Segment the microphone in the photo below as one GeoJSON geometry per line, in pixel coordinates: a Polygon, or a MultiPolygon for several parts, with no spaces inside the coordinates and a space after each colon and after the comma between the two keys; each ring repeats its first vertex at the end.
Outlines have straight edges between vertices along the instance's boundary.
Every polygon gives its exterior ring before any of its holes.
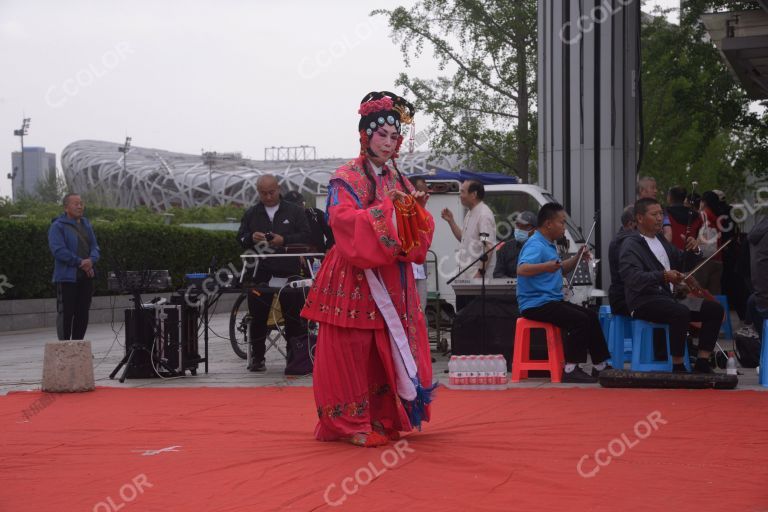
{"type": "Polygon", "coordinates": [[[214,255],[211,260],[209,264],[208,274],[213,274],[215,267],[216,267],[217,259],[216,255],[214,255]]]}
{"type": "Polygon", "coordinates": [[[480,234],[479,232],[480,237],[480,241],[484,243],[487,242],[488,242],[489,235],[490,234],[481,232],[480,234]]]}

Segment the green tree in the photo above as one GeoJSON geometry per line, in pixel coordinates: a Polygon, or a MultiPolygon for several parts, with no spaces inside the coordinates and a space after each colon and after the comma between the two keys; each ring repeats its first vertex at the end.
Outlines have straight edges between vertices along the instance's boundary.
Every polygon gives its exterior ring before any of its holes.
{"type": "Polygon", "coordinates": [[[40,179],[36,186],[35,193],[36,198],[45,203],[59,203],[66,191],[67,186],[63,176],[56,171],[49,173],[48,176],[40,179]]]}
{"type": "Polygon", "coordinates": [[[640,174],[655,176],[662,190],[676,184],[690,189],[692,179],[699,182],[699,191],[717,188],[725,191],[732,198],[740,197],[745,191],[748,176],[764,177],[768,168],[768,115],[750,110],[751,102],[740,85],[730,73],[714,45],[706,38],[706,31],[700,20],[702,13],[725,9],[757,8],[756,2],[738,2],[689,0],[684,3],[679,26],[669,24],[663,16],[657,16],[643,25],[642,32],[642,66],[644,150],[640,174]]]}
{"type": "Polygon", "coordinates": [[[531,160],[535,158],[536,125],[532,110],[536,93],[537,0],[421,0],[409,9],[399,7],[392,10],[376,10],[372,14],[385,16],[408,66],[412,59],[421,56],[426,47],[430,47],[440,68],[447,74],[436,79],[424,79],[402,73],[395,82],[415,98],[416,106],[432,116],[434,123],[430,130],[431,147],[439,152],[468,155],[470,165],[478,169],[493,170],[516,175],[528,182],[531,178],[531,160]]]}

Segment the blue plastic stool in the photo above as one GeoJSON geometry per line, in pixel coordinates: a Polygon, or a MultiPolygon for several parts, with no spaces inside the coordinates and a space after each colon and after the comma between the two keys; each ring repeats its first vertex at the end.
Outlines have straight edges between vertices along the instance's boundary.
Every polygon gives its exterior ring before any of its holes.
{"type": "Polygon", "coordinates": [[[632,321],[631,317],[619,315],[613,315],[610,320],[609,333],[606,338],[611,356],[611,364],[614,368],[623,369],[625,362],[631,362],[632,358],[632,321]]]}
{"type": "Polygon", "coordinates": [[[599,319],[600,323],[605,339],[608,340],[609,332],[609,327],[612,316],[611,309],[610,305],[601,305],[599,309],[599,319]]]}
{"type": "MultiPolygon", "coordinates": [[[[671,372],[673,367],[672,357],[670,351],[669,328],[668,324],[658,324],[635,319],[632,322],[632,332],[633,344],[631,370],[636,371],[658,371],[671,372]],[[664,329],[666,336],[666,344],[668,357],[666,361],[659,361],[654,359],[654,352],[653,335],[654,329],[664,329]]],[[[687,370],[691,371],[687,345],[684,348],[684,365],[687,370]]]]}
{"type": "Polygon", "coordinates": [[[723,308],[725,312],[725,319],[721,326],[721,331],[724,335],[726,339],[733,339],[733,334],[731,318],[729,306],[727,296],[723,295],[716,295],[715,297],[723,308]]]}
{"type": "Polygon", "coordinates": [[[768,387],[768,320],[764,320],[763,327],[763,333],[761,354],[760,361],[760,374],[759,379],[760,385],[764,387],[768,387]]]}

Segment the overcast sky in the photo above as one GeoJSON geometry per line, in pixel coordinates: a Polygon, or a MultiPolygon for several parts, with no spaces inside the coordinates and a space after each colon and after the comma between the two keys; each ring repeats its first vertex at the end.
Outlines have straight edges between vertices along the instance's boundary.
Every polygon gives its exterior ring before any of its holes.
{"type": "MultiPolygon", "coordinates": [[[[11,152],[19,150],[19,139],[12,135],[26,115],[32,119],[25,145],[45,147],[59,156],[66,145],[81,138],[121,142],[130,134],[134,145],[195,154],[201,151],[242,151],[245,156],[262,160],[265,146],[315,145],[318,157],[350,157],[357,153],[356,110],[360,100],[370,90],[393,90],[396,77],[404,68],[399,46],[392,42],[383,17],[368,17],[372,9],[412,4],[414,0],[325,0],[220,0],[118,1],[107,0],[0,0],[0,196],[10,195],[11,152]]],[[[440,74],[428,50],[427,57],[413,63],[412,73],[425,78],[440,74]]],[[[417,117],[417,131],[427,128],[428,119],[417,117]]],[[[678,0],[659,0],[647,3],[677,6],[678,0]]]]}

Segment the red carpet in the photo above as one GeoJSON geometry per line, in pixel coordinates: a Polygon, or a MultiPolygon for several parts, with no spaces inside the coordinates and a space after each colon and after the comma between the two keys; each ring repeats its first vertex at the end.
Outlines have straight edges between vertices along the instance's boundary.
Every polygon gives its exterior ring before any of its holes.
{"type": "Polygon", "coordinates": [[[363,449],[344,444],[316,442],[311,435],[316,416],[310,388],[271,388],[123,389],[101,388],[92,393],[59,395],[47,402],[40,393],[16,393],[0,398],[0,511],[135,511],[390,510],[557,510],[723,510],[768,511],[768,393],[749,392],[576,389],[519,389],[502,392],[459,392],[441,389],[433,411],[434,421],[395,448],[363,449]],[[143,450],[163,450],[153,455],[142,455],[143,450]],[[586,454],[580,473],[576,466],[586,454]]]}

